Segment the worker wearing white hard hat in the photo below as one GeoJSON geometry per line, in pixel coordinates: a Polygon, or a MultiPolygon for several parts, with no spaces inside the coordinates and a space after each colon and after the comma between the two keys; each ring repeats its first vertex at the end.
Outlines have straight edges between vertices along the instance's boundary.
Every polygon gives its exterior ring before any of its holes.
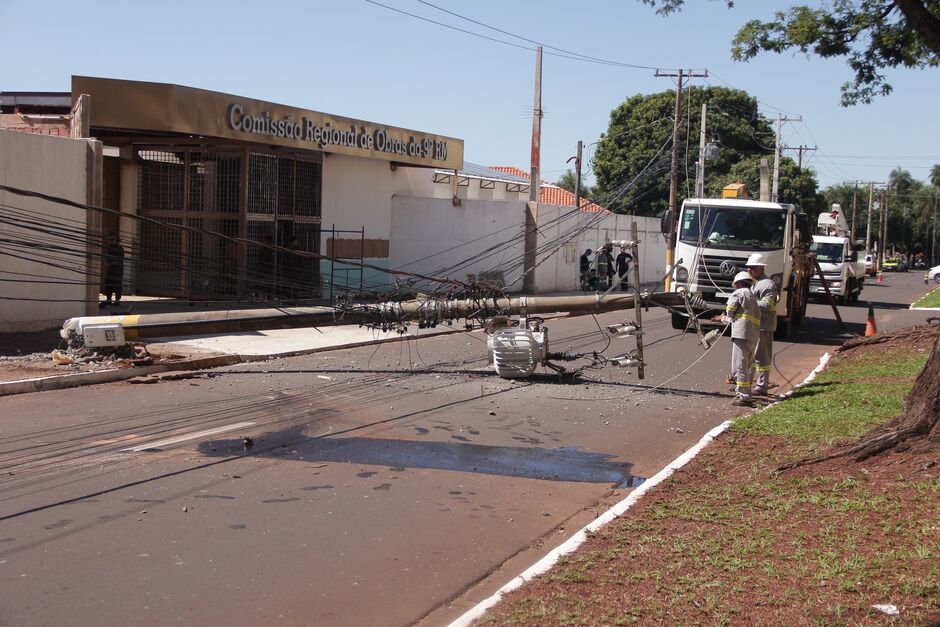
{"type": "Polygon", "coordinates": [[[770,373],[773,361],[773,337],[777,323],[776,308],[779,297],[779,290],[776,284],[765,274],[766,256],[760,253],[752,253],[745,264],[748,273],[754,281],[752,290],[756,298],[760,313],[760,336],[755,357],[755,373],[756,377],[752,392],[756,395],[767,395],[770,387],[770,373]]]}
{"type": "Polygon", "coordinates": [[[756,299],[751,288],[753,281],[748,272],[743,271],[736,274],[731,284],[735,289],[728,299],[722,321],[731,326],[732,355],[731,367],[736,397],[732,404],[739,406],[753,406],[751,389],[754,372],[754,355],[758,344],[760,323],[759,310],[756,299]]]}

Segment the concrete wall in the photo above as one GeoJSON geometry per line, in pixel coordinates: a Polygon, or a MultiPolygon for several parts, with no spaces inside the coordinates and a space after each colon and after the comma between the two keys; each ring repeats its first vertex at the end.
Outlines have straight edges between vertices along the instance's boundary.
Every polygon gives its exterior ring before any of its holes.
{"type": "MultiPolygon", "coordinates": [[[[100,220],[97,214],[59,204],[0,191],[0,215],[19,221],[26,216],[64,234],[39,234],[20,227],[0,223],[0,238],[43,243],[43,250],[30,250],[7,243],[0,250],[0,279],[35,280],[23,283],[0,281],[0,332],[33,331],[57,327],[67,318],[95,313],[97,309],[97,286],[99,271],[96,251],[89,250],[87,244],[65,237],[65,229],[96,230],[100,220]],[[62,247],[62,252],[50,251],[50,247],[62,247]],[[24,258],[15,258],[10,252],[24,258]]],[[[100,164],[101,147],[99,142],[0,130],[0,182],[15,187],[46,193],[82,203],[93,202],[100,193],[100,168],[96,170],[96,164],[100,164]]]]}
{"type": "Polygon", "coordinates": [[[516,289],[521,288],[522,252],[521,227],[525,203],[513,203],[479,200],[463,200],[459,206],[454,206],[450,199],[402,197],[396,196],[392,201],[392,222],[390,256],[390,267],[435,276],[446,275],[462,281],[470,274],[495,271],[502,272],[506,284],[516,289]],[[500,246],[497,252],[486,252],[492,246],[500,246]],[[515,242],[502,246],[516,237],[515,242]]]}
{"type": "Polygon", "coordinates": [[[386,161],[331,154],[323,158],[322,219],[323,228],[328,229],[335,223],[337,229],[357,230],[365,226],[365,238],[388,239],[390,230],[390,213],[392,181],[393,172],[386,161]]]}
{"type": "MultiPolygon", "coordinates": [[[[392,198],[390,267],[433,276],[445,274],[464,281],[468,274],[501,271],[509,291],[518,292],[522,286],[522,232],[524,221],[525,201],[464,200],[456,207],[447,199],[402,197],[392,198]],[[471,260],[454,270],[451,266],[465,260],[471,260]],[[490,247],[498,247],[497,251],[489,252],[490,247]]],[[[659,232],[659,219],[575,211],[573,207],[539,205],[538,222],[539,226],[538,245],[547,249],[537,255],[536,288],[539,293],[579,290],[579,256],[587,247],[596,251],[606,241],[630,240],[630,224],[636,220],[638,229],[641,283],[651,285],[659,281],[665,271],[665,243],[659,232]]]]}

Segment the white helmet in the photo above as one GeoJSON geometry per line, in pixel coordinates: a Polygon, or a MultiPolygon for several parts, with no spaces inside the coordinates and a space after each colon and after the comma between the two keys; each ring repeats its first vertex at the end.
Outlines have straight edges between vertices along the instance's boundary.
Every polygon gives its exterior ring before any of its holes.
{"type": "Polygon", "coordinates": [[[754,253],[749,256],[745,264],[745,267],[760,266],[765,266],[767,265],[765,256],[760,253],[754,253]]]}
{"type": "Polygon", "coordinates": [[[746,282],[749,284],[753,283],[753,279],[747,271],[741,271],[736,274],[732,282],[732,286],[742,281],[746,282]]]}

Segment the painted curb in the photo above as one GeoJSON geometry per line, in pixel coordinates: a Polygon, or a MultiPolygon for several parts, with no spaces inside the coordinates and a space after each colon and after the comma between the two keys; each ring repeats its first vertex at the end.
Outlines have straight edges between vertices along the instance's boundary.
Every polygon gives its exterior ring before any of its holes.
{"type": "MultiPolygon", "coordinates": [[[[708,432],[693,446],[603,514],[585,526],[522,573],[506,584],[489,597],[481,601],[448,625],[448,627],[465,627],[483,616],[487,610],[498,604],[502,597],[536,577],[548,572],[558,561],[561,557],[572,553],[593,533],[622,515],[644,495],[685,465],[732,424],[734,420],[727,420],[708,432]]],[[[831,355],[827,352],[820,358],[820,362],[814,370],[810,372],[804,380],[780,398],[787,398],[798,388],[807,385],[826,367],[831,355]]]]}

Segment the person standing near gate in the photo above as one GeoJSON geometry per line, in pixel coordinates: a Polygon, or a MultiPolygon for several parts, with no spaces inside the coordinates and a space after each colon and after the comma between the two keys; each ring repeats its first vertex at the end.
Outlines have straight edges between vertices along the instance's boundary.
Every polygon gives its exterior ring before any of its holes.
{"type": "Polygon", "coordinates": [[[122,288],[125,252],[114,233],[110,233],[105,237],[104,258],[104,293],[106,300],[99,305],[102,307],[112,305],[112,293],[114,297],[113,305],[118,305],[122,297],[122,288]]]}
{"type": "Polygon", "coordinates": [[[621,289],[625,291],[629,289],[629,285],[628,274],[633,257],[627,251],[626,246],[621,246],[620,251],[616,259],[616,271],[618,276],[621,289]]]}
{"type": "Polygon", "coordinates": [[[765,275],[766,259],[762,253],[752,253],[745,264],[748,273],[754,281],[752,290],[756,298],[760,313],[760,336],[755,357],[755,367],[756,379],[752,391],[754,395],[767,395],[770,387],[770,373],[773,362],[773,339],[777,321],[776,307],[779,299],[779,290],[775,282],[765,275]]]}
{"type": "Polygon", "coordinates": [[[589,288],[590,270],[592,249],[588,248],[580,257],[579,263],[580,277],[581,290],[588,290],[589,288]]]}
{"type": "Polygon", "coordinates": [[[597,281],[599,289],[606,289],[609,275],[608,271],[609,267],[609,256],[607,252],[606,245],[604,245],[598,252],[596,258],[597,281]]]}
{"type": "Polygon", "coordinates": [[[613,248],[613,244],[609,243],[603,248],[603,254],[605,255],[607,263],[607,287],[610,288],[614,286],[614,278],[616,274],[616,269],[615,260],[612,253],[613,248]]]}

